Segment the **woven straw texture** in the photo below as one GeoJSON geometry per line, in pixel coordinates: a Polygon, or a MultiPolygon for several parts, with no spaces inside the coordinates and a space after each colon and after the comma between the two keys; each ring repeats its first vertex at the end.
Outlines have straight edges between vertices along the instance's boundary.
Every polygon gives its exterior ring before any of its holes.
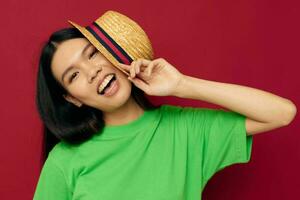
{"type": "MultiPolygon", "coordinates": [[[[134,60],[139,58],[143,58],[151,60],[154,58],[154,54],[152,46],[148,36],[138,23],[134,21],[128,17],[120,13],[115,11],[110,10],[107,11],[97,19],[95,21],[122,49],[134,60]]],[[[69,23],[80,31],[100,52],[115,66],[126,74],[128,75],[128,73],[122,69],[116,66],[119,62],[85,27],[81,26],[74,22],[68,20],[69,23]]]]}

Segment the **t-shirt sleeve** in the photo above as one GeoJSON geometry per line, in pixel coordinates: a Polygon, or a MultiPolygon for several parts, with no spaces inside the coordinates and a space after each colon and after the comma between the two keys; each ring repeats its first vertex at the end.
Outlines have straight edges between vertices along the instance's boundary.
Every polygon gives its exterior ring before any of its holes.
{"type": "Polygon", "coordinates": [[[33,200],[66,200],[71,199],[71,198],[67,184],[66,185],[65,177],[62,170],[59,167],[52,158],[48,157],[48,158],[44,164],[38,181],[34,195],[33,200]]]}
{"type": "Polygon", "coordinates": [[[205,183],[217,172],[230,165],[238,163],[246,163],[250,161],[252,147],[253,137],[252,135],[247,136],[245,124],[246,117],[243,115],[233,111],[228,111],[221,109],[186,107],[183,109],[188,115],[189,125],[192,139],[194,142],[193,144],[198,146],[200,150],[202,174],[203,182],[205,183]]]}

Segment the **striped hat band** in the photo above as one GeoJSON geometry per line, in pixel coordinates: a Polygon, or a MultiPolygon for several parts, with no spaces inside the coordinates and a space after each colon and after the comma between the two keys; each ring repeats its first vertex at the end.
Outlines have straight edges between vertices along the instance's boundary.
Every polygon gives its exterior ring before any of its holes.
{"type": "Polygon", "coordinates": [[[101,27],[100,25],[95,22],[94,21],[91,25],[85,27],[106,49],[121,63],[127,64],[129,65],[133,60],[125,51],[122,47],[117,44],[101,27]]]}
{"type": "Polygon", "coordinates": [[[84,37],[90,41],[103,55],[109,61],[116,67],[127,75],[129,75],[129,72],[118,65],[120,63],[129,65],[135,60],[142,58],[152,60],[154,57],[154,52],[150,41],[147,35],[140,25],[136,22],[125,15],[115,11],[109,10],[103,14],[87,26],[82,26],[72,21],[68,20],[68,22],[82,33],[84,37]]]}

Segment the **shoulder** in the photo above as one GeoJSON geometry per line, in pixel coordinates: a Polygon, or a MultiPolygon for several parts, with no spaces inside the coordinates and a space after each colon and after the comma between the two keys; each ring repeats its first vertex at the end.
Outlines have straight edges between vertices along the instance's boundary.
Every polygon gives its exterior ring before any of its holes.
{"type": "Polygon", "coordinates": [[[74,146],[63,141],[61,141],[57,143],[52,149],[49,153],[49,155],[52,154],[70,153],[75,150],[75,146],[74,146]]]}
{"type": "Polygon", "coordinates": [[[76,146],[72,145],[62,141],[61,141],[55,145],[50,151],[47,159],[51,160],[57,164],[58,165],[62,167],[66,165],[71,162],[75,155],[77,150],[76,146]]]}

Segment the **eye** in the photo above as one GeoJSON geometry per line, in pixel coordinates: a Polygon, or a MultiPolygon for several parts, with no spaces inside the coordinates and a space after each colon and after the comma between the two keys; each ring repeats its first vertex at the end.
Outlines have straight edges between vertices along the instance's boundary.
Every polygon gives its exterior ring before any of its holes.
{"type": "Polygon", "coordinates": [[[69,79],[69,83],[71,83],[76,76],[76,74],[79,72],[76,72],[72,74],[69,79]]]}
{"type": "Polygon", "coordinates": [[[93,48],[93,50],[91,54],[89,55],[89,59],[92,57],[98,52],[96,48],[93,48]]]}

